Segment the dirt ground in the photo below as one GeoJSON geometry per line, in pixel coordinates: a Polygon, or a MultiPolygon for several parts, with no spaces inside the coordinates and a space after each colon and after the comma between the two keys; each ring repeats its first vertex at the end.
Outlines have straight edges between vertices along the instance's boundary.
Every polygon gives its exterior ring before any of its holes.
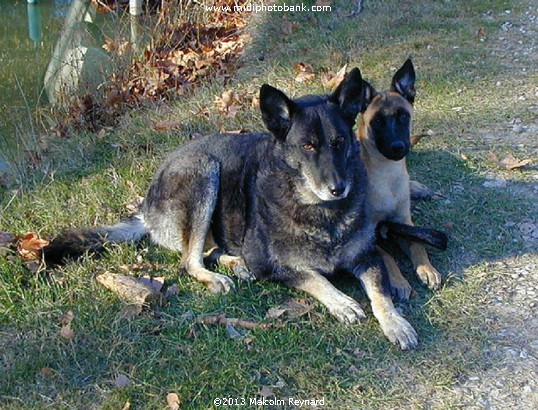
{"type": "MultiPolygon", "coordinates": [[[[490,340],[484,352],[486,357],[491,357],[491,365],[486,370],[470,373],[455,386],[424,399],[427,407],[435,408],[442,404],[452,406],[458,402],[458,408],[473,409],[538,409],[538,210],[538,169],[535,163],[530,170],[530,184],[513,184],[503,173],[491,174],[489,189],[501,189],[531,198],[534,204],[525,220],[506,223],[508,228],[523,236],[526,244],[518,255],[487,264],[484,273],[484,289],[487,294],[487,301],[483,307],[490,340]]],[[[538,147],[538,125],[535,121],[538,108],[538,83],[529,80],[535,78],[538,70],[538,2],[534,2],[523,15],[515,16],[506,12],[506,22],[502,27],[503,34],[497,37],[494,52],[512,68],[515,77],[520,77],[522,86],[518,100],[531,114],[529,120],[518,119],[494,129],[477,130],[477,134],[483,139],[484,144],[490,145],[498,141],[510,141],[511,145],[523,149],[536,159],[538,147]]]]}

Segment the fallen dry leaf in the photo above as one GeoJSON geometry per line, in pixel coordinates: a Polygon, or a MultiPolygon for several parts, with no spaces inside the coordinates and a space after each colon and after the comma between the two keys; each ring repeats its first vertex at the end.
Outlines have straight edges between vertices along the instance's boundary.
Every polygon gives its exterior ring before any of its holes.
{"type": "Polygon", "coordinates": [[[130,410],[131,406],[131,403],[128,401],[127,400],[122,408],[122,410],[130,410]]]}
{"type": "Polygon", "coordinates": [[[156,291],[149,282],[152,282],[146,278],[145,282],[138,278],[128,275],[122,275],[116,274],[106,271],[106,272],[97,276],[96,280],[109,289],[116,293],[120,298],[133,304],[142,305],[161,302],[162,294],[156,291]]]}
{"type": "Polygon", "coordinates": [[[263,385],[261,390],[259,394],[263,397],[270,397],[275,396],[275,394],[271,387],[263,385]]]}
{"type": "Polygon", "coordinates": [[[312,65],[307,63],[299,62],[294,65],[294,68],[297,73],[296,78],[295,76],[295,81],[302,83],[308,82],[308,81],[312,80],[315,76],[315,74],[312,65]]]}
{"type": "Polygon", "coordinates": [[[300,317],[308,313],[313,310],[314,306],[303,299],[295,299],[293,298],[288,300],[283,304],[279,306],[275,307],[269,309],[266,315],[267,318],[278,318],[284,315],[288,318],[291,319],[300,317]]]}
{"type": "Polygon", "coordinates": [[[237,102],[239,97],[237,93],[232,90],[227,90],[222,93],[220,97],[215,97],[214,102],[215,105],[219,111],[223,112],[227,112],[228,108],[233,105],[233,104],[236,100],[237,102]]]}
{"type": "Polygon", "coordinates": [[[279,307],[273,307],[269,309],[268,310],[265,316],[266,319],[276,319],[282,316],[286,311],[286,309],[279,307]]]}
{"type": "Polygon", "coordinates": [[[410,138],[410,142],[411,146],[415,146],[422,138],[428,135],[429,134],[415,134],[417,135],[412,135],[410,138]]]}
{"type": "Polygon", "coordinates": [[[330,74],[326,76],[321,79],[325,90],[329,92],[334,91],[338,85],[342,82],[345,76],[347,68],[347,64],[346,64],[334,75],[330,75],[330,74]]]}
{"type": "Polygon", "coordinates": [[[41,249],[48,245],[49,241],[45,239],[41,239],[38,235],[32,232],[27,234],[18,240],[17,250],[20,257],[27,261],[32,260],[40,259],[40,255],[41,249]]]}
{"type": "Polygon", "coordinates": [[[179,397],[177,393],[168,393],[166,397],[167,403],[168,406],[170,410],[179,410],[181,402],[179,397]]]}
{"type": "Polygon", "coordinates": [[[511,170],[523,167],[530,164],[533,161],[529,159],[520,160],[516,158],[511,154],[509,154],[504,158],[500,161],[495,154],[491,154],[491,158],[499,167],[504,168],[508,170],[511,170]]]}
{"type": "Polygon", "coordinates": [[[144,200],[144,196],[135,196],[135,197],[125,204],[125,207],[130,214],[133,214],[138,212],[144,200]]]}
{"type": "Polygon", "coordinates": [[[72,325],[68,324],[64,326],[63,326],[60,331],[59,333],[61,337],[69,341],[73,339],[75,336],[74,332],[71,328],[71,326],[72,325]]]}
{"type": "Polygon", "coordinates": [[[230,105],[232,106],[228,107],[226,117],[229,118],[234,118],[237,114],[239,112],[240,108],[238,105],[230,105]]]}
{"type": "Polygon", "coordinates": [[[58,319],[59,323],[63,325],[69,325],[74,320],[75,316],[72,310],[70,310],[65,314],[61,315],[58,319]]]}
{"type": "Polygon", "coordinates": [[[182,126],[182,122],[177,120],[170,120],[168,121],[160,121],[154,124],[153,126],[154,130],[159,131],[165,131],[181,129],[179,128],[182,126]]]}
{"type": "Polygon", "coordinates": [[[118,374],[115,379],[114,382],[114,386],[117,388],[121,389],[126,387],[131,384],[130,378],[123,374],[118,374]]]}
{"type": "Polygon", "coordinates": [[[49,377],[54,375],[54,370],[52,368],[48,367],[43,367],[40,371],[41,374],[45,376],[49,377]]]}
{"type": "Polygon", "coordinates": [[[221,113],[226,114],[227,117],[232,118],[236,116],[240,109],[240,98],[239,94],[232,90],[224,91],[220,97],[215,97],[214,103],[216,107],[221,113]]]}

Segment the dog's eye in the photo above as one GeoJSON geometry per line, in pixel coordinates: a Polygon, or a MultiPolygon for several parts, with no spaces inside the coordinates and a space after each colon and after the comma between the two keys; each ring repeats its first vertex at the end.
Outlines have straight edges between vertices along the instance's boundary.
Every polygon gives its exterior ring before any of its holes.
{"type": "Polygon", "coordinates": [[[302,144],[302,149],[306,151],[312,151],[314,150],[314,146],[311,144],[304,144],[303,146],[302,144]]]}
{"type": "Polygon", "coordinates": [[[336,148],[340,146],[344,141],[344,138],[336,138],[330,142],[330,146],[334,148],[336,148]]]}
{"type": "Polygon", "coordinates": [[[408,121],[410,117],[409,118],[409,114],[405,113],[401,113],[399,117],[399,121],[402,122],[408,121]]]}

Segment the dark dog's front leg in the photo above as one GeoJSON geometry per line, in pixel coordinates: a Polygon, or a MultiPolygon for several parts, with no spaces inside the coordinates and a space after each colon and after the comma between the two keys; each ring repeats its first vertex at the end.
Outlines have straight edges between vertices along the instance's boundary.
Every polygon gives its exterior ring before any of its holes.
{"type": "Polygon", "coordinates": [[[384,266],[380,256],[372,252],[365,257],[366,262],[356,267],[353,273],[360,281],[371,302],[372,312],[379,322],[384,333],[391,342],[395,344],[399,344],[402,350],[408,350],[418,347],[418,338],[415,330],[396,310],[391,299],[388,282],[384,266]]]}
{"type": "Polygon", "coordinates": [[[337,318],[340,322],[349,323],[354,323],[366,318],[364,312],[358,303],[353,299],[337,289],[324,277],[320,274],[314,271],[308,271],[306,270],[299,273],[292,278],[284,281],[289,286],[301,290],[309,294],[325,305],[331,314],[337,318]]]}

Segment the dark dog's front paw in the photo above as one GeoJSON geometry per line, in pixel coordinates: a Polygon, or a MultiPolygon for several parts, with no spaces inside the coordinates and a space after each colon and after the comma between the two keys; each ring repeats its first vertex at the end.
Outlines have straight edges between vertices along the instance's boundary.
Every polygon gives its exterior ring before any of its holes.
{"type": "Polygon", "coordinates": [[[355,323],[360,321],[366,319],[366,315],[361,307],[358,302],[351,298],[346,295],[342,295],[341,297],[332,301],[330,305],[326,305],[331,314],[339,321],[343,323],[355,323]]]}
{"type": "Polygon", "coordinates": [[[251,282],[255,281],[256,279],[255,275],[251,272],[250,272],[246,266],[241,265],[237,265],[232,268],[232,269],[235,275],[240,279],[244,281],[251,282]]]}
{"type": "Polygon", "coordinates": [[[412,326],[401,316],[396,313],[391,313],[381,320],[380,321],[381,328],[388,339],[394,344],[398,344],[402,350],[410,350],[416,348],[418,345],[418,337],[416,332],[412,326]]]}
{"type": "Polygon", "coordinates": [[[214,273],[214,275],[210,281],[206,281],[205,284],[210,291],[214,293],[221,294],[225,294],[235,289],[235,285],[231,278],[225,275],[214,273]]]}

